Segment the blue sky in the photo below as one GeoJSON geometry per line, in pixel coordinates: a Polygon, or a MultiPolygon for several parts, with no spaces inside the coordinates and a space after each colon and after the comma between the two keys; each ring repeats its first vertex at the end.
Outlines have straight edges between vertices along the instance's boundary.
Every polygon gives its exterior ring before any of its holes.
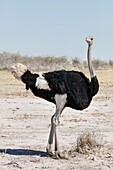
{"type": "Polygon", "coordinates": [[[13,53],[18,52],[22,55],[35,56],[46,56],[50,55],[59,56],[66,56],[69,58],[77,57],[81,59],[86,59],[86,55],[87,45],[85,41],[85,36],[92,35],[94,38],[94,42],[92,50],[92,54],[93,58],[103,59],[101,60],[113,59],[113,0],[66,0],[0,0],[0,52],[11,52],[13,53]]]}

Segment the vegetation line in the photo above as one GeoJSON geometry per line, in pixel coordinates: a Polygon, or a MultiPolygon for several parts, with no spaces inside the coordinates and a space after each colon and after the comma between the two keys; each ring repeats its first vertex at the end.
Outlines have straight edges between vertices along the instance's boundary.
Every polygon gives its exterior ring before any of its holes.
{"type": "MultiPolygon", "coordinates": [[[[78,69],[83,70],[88,68],[87,66],[87,62],[85,61],[81,61],[79,58],[75,57],[69,60],[66,56],[57,57],[53,56],[45,56],[47,57],[39,56],[33,56],[29,57],[27,56],[23,56],[18,53],[14,53],[5,52],[1,53],[0,54],[0,70],[9,70],[11,66],[12,65],[19,62],[25,64],[27,67],[33,71],[50,71],[63,69],[68,70],[74,70],[78,69]]],[[[93,59],[92,64],[93,62],[94,69],[97,70],[113,68],[113,60],[106,61],[98,59],[93,59]]]]}

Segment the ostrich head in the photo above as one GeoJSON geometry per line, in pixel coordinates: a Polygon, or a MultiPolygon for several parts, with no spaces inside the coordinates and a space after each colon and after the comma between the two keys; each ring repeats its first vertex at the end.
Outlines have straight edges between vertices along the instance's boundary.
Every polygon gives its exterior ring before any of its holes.
{"type": "Polygon", "coordinates": [[[86,36],[86,42],[90,45],[94,44],[93,43],[93,37],[92,36],[88,36],[87,38],[86,36]]]}
{"type": "Polygon", "coordinates": [[[11,67],[11,72],[15,78],[21,80],[21,76],[27,71],[27,67],[24,65],[20,63],[18,63],[14,65],[11,67]]]}

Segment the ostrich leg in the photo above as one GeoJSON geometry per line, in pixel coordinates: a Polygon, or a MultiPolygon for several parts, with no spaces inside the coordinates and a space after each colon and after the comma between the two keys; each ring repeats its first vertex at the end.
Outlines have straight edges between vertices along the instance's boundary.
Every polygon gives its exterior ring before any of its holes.
{"type": "Polygon", "coordinates": [[[58,146],[57,131],[57,127],[59,123],[59,118],[65,106],[66,102],[67,94],[61,95],[57,95],[59,94],[55,95],[56,107],[56,111],[54,115],[52,116],[51,121],[51,128],[49,137],[48,141],[47,148],[46,148],[48,153],[49,153],[50,156],[58,158],[59,156],[60,158],[59,146],[58,146]],[[55,143],[54,150],[55,148],[55,154],[52,149],[54,149],[52,148],[53,146],[53,138],[55,139],[55,143]]]}

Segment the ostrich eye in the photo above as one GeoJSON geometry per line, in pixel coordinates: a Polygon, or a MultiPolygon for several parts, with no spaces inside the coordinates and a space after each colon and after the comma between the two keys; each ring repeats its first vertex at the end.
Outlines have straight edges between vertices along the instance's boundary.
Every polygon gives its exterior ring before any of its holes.
{"type": "Polygon", "coordinates": [[[90,39],[93,40],[93,38],[90,39]]]}

